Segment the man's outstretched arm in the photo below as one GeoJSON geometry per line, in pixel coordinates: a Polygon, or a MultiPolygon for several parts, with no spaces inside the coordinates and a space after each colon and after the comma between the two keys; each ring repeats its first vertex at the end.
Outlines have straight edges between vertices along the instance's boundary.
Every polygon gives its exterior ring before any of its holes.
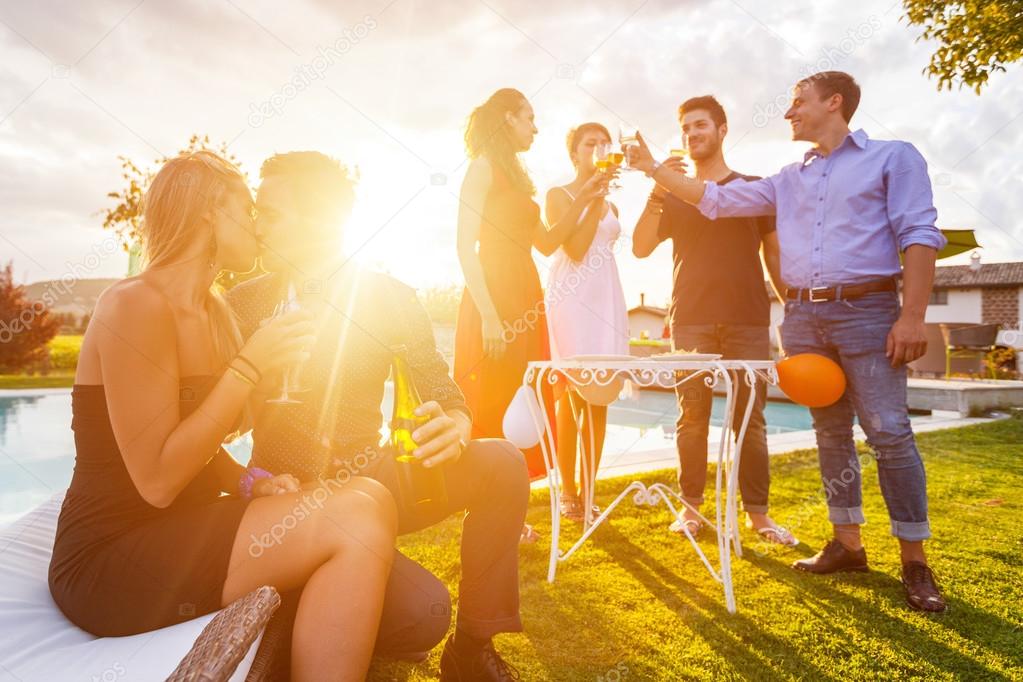
{"type": "Polygon", "coordinates": [[[639,144],[630,148],[629,155],[631,165],[645,173],[674,196],[696,206],[704,215],[713,220],[722,217],[749,217],[775,214],[776,208],[774,185],[769,178],[744,182],[736,181],[724,186],[692,178],[674,170],[669,165],[656,162],[641,135],[637,135],[639,144]]]}

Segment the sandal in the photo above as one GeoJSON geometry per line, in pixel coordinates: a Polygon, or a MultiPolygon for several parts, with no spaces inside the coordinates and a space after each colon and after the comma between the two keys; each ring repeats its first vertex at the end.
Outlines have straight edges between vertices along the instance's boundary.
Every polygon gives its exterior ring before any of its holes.
{"type": "MultiPolygon", "coordinates": [[[[755,530],[763,539],[769,543],[792,547],[799,545],[799,541],[789,530],[782,526],[776,526],[772,527],[766,527],[755,530]]],[[[749,529],[753,529],[752,523],[748,518],[745,526],[749,529]]]]}
{"type": "Polygon", "coordinates": [[[694,539],[698,538],[704,528],[704,524],[699,519],[684,519],[680,522],[677,518],[669,527],[670,531],[683,536],[689,535],[694,539]]]}
{"type": "Polygon", "coordinates": [[[578,522],[582,522],[583,518],[583,505],[581,500],[578,496],[566,495],[562,494],[559,499],[560,511],[562,517],[568,520],[578,522]]]}
{"type": "Polygon", "coordinates": [[[540,539],[540,535],[535,531],[531,525],[527,524],[524,524],[520,534],[519,544],[534,544],[540,539]]]}

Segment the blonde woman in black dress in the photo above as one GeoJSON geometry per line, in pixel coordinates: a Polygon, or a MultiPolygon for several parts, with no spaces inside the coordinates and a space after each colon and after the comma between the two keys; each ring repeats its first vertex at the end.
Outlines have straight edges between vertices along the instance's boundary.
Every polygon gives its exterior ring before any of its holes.
{"type": "Polygon", "coordinates": [[[219,609],[261,585],[302,591],[293,632],[291,673],[294,680],[363,678],[369,665],[393,554],[396,528],[394,502],[382,484],[354,477],[344,486],[304,492],[293,477],[240,467],[220,445],[239,426],[261,380],[302,359],[315,331],[307,316],[296,312],[266,324],[243,345],[226,307],[212,287],[220,269],[250,270],[258,253],[250,193],[238,169],[213,153],[199,152],[169,160],[155,177],[145,197],[143,230],[148,266],[139,276],[125,279],[103,292],[84,338],[72,396],[76,467],[59,519],[49,577],[51,595],[72,623],[98,636],[124,636],[157,629],[219,609]]]}

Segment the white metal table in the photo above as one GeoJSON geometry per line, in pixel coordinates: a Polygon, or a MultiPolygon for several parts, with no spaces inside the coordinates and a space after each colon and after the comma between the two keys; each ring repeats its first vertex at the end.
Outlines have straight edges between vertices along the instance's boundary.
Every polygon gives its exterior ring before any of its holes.
{"type": "Polygon", "coordinates": [[[547,471],[550,497],[552,528],[548,581],[554,581],[558,563],[568,560],[609,516],[623,499],[632,492],[634,504],[655,506],[662,500],[676,520],[682,521],[682,505],[688,507],[716,531],[719,557],[718,568],[714,567],[683,523],[681,529],[713,578],[722,584],[727,608],[733,614],[736,609],[731,574],[731,547],[739,557],[742,551],[739,535],[737,501],[738,474],[742,444],[757,394],[752,389],[758,380],[777,385],[777,373],[774,361],[730,360],[643,359],[629,360],[569,360],[530,362],[522,381],[535,391],[539,413],[532,417],[544,426],[540,441],[547,471]],[[560,552],[559,470],[557,464],[555,441],[544,400],[545,386],[566,380],[575,387],[590,385],[605,386],[623,379],[631,380],[638,387],[676,388],[689,382],[702,381],[709,388],[724,388],[726,403],[718,450],[715,480],[715,522],[708,520],[671,488],[661,483],[648,485],[638,479],[630,482],[596,519],[590,519],[596,471],[591,456],[585,456],[586,449],[581,449],[582,477],[588,481],[582,536],[566,551],[560,552]],[[733,438],[733,418],[737,407],[738,381],[750,388],[737,438],[733,438]]]}

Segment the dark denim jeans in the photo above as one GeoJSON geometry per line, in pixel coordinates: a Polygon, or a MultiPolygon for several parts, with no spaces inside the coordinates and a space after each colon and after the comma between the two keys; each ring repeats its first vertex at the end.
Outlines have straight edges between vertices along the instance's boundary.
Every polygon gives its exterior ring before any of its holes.
{"type": "MultiPolygon", "coordinates": [[[[679,481],[683,499],[697,507],[703,503],[707,472],[709,425],[713,398],[712,391],[701,379],[695,378],[676,388],[680,412],[677,423],[676,440],[680,463],[679,481]]],[[[754,360],[769,359],[769,329],[763,325],[677,325],[673,327],[673,345],[676,350],[693,350],[703,353],[721,353],[724,359],[741,359],[754,360]]],[[[766,399],[766,384],[757,381],[755,399],[739,459],[739,484],[744,510],[756,513],[767,513],[770,480],[765,423],[763,410],[766,399]]],[[[744,416],[749,390],[744,381],[732,379],[738,388],[733,426],[737,437],[744,416]]]]}
{"type": "Polygon", "coordinates": [[[847,390],[838,402],[828,407],[812,409],[819,453],[820,470],[829,508],[829,519],[834,524],[864,524],[861,471],[853,440],[854,413],[858,419],[875,454],[881,491],[888,509],[892,535],[906,541],[921,541],[931,536],[928,519],[925,473],[909,420],[907,401],[907,373],[905,367],[893,368],[885,354],[887,335],[900,313],[899,297],[894,291],[865,295],[854,300],[815,303],[790,301],[786,303],[781,337],[786,354],[817,353],[833,359],[843,367],[847,381],[847,390]]]}

